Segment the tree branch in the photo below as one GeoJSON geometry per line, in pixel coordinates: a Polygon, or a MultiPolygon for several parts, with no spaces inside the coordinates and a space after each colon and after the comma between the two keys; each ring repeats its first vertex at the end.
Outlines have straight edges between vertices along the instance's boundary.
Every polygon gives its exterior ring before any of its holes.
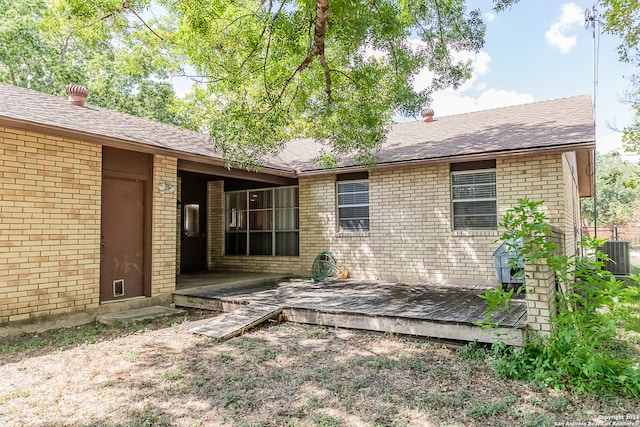
{"type": "Polygon", "coordinates": [[[352,82],[357,89],[359,89],[359,86],[356,80],[353,79],[353,78],[343,71],[339,69],[331,69],[328,71],[332,72],[337,73],[342,75],[352,82]]]}
{"type": "MultiPolygon", "coordinates": [[[[442,17],[441,15],[440,6],[438,2],[438,0],[434,0],[434,2],[436,10],[438,22],[438,31],[440,39],[441,42],[444,48],[448,51],[447,45],[445,39],[444,40],[443,27],[442,17]]],[[[451,61],[450,55],[446,54],[446,61],[449,66],[452,66],[451,61]]]]}
{"type": "Polygon", "coordinates": [[[126,8],[130,11],[139,19],[148,30],[161,40],[164,41],[164,38],[162,37],[153,30],[133,9],[129,8],[126,8]]]}
{"type": "Polygon", "coordinates": [[[332,101],[331,91],[332,93],[331,82],[330,69],[327,62],[325,53],[324,52],[319,56],[320,62],[324,70],[325,84],[325,91],[327,95],[329,103],[330,102],[332,101]]]}
{"type": "MultiPolygon", "coordinates": [[[[288,86],[298,73],[307,68],[316,56],[323,57],[325,52],[325,42],[328,14],[329,0],[316,0],[316,13],[314,37],[313,45],[311,50],[291,75],[285,82],[282,89],[277,99],[281,99],[285,92],[288,86]]],[[[330,78],[329,80],[329,95],[330,93],[330,78]]],[[[325,68],[325,74],[328,67],[325,68]]],[[[325,76],[325,83],[327,76],[325,76]]]]}
{"type": "Polygon", "coordinates": [[[314,44],[312,53],[316,56],[323,55],[325,50],[325,41],[327,25],[329,2],[329,0],[317,0],[316,7],[316,14],[314,40],[314,44]]]}
{"type": "Polygon", "coordinates": [[[70,42],[73,37],[73,32],[71,32],[66,38],[60,53],[60,63],[62,64],[64,61],[69,45],[70,42]]]}
{"type": "MultiPolygon", "coordinates": [[[[267,79],[267,64],[270,51],[273,33],[274,26],[276,21],[282,12],[284,8],[286,1],[282,0],[281,4],[276,13],[273,17],[270,24],[268,39],[264,57],[263,66],[263,80],[264,82],[265,94],[272,103],[274,101],[271,99],[269,87],[267,79]]],[[[271,12],[273,4],[270,0],[269,5],[269,12],[271,12]]],[[[260,40],[263,37],[266,30],[266,25],[261,35],[260,40]]]]}

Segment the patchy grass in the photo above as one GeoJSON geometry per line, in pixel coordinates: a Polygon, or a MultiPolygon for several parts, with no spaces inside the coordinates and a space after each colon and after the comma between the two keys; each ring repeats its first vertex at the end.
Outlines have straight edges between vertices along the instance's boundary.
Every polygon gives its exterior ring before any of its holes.
{"type": "MultiPolygon", "coordinates": [[[[28,357],[33,357],[84,345],[89,345],[122,337],[133,334],[141,334],[155,330],[175,326],[181,323],[216,316],[213,312],[201,310],[190,310],[186,314],[158,319],[151,322],[122,327],[107,326],[96,322],[75,327],[53,330],[32,334],[28,334],[1,340],[0,345],[0,360],[5,362],[28,357]]],[[[137,351],[133,350],[124,356],[133,361],[138,357],[137,351]]]]}
{"type": "Polygon", "coordinates": [[[492,355],[484,346],[474,344],[456,349],[430,342],[394,336],[293,324],[267,325],[225,342],[220,342],[188,333],[188,329],[202,322],[194,313],[185,317],[124,330],[93,325],[79,330],[63,330],[3,342],[0,358],[0,419],[4,425],[189,426],[405,426],[423,425],[474,426],[514,425],[545,426],[571,422],[604,422],[602,417],[638,415],[637,402],[617,397],[602,398],[550,390],[538,385],[496,378],[493,374],[492,355]]]}

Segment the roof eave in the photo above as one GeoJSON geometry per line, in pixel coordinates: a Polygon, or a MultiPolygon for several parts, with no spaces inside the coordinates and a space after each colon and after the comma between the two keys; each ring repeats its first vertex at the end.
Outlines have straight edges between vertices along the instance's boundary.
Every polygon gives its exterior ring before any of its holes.
{"type": "MultiPolygon", "coordinates": [[[[462,162],[497,159],[515,156],[538,155],[555,154],[580,150],[595,150],[595,141],[591,140],[557,146],[543,147],[536,147],[524,149],[505,150],[440,157],[428,159],[418,159],[376,163],[375,169],[388,169],[414,167],[427,165],[457,162],[462,162]]],[[[341,173],[361,172],[369,169],[365,166],[354,166],[339,167],[334,169],[324,169],[302,170],[296,174],[300,177],[307,177],[341,173]]]]}
{"type": "MultiPolygon", "coordinates": [[[[28,132],[32,132],[64,138],[93,143],[114,148],[125,149],[151,154],[157,154],[175,157],[182,160],[187,160],[217,166],[227,167],[226,163],[224,159],[198,154],[190,153],[179,150],[154,146],[140,142],[102,135],[48,124],[44,124],[28,120],[6,116],[0,116],[0,126],[4,126],[28,132]]],[[[293,169],[283,168],[282,169],[269,166],[260,166],[259,173],[295,178],[297,175],[293,169]]]]}

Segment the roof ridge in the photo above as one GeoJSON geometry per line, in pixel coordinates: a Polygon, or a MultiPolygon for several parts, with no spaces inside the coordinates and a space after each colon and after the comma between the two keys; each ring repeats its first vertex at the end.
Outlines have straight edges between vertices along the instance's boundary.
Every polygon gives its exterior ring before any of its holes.
{"type": "MultiPolygon", "coordinates": [[[[454,117],[475,114],[480,113],[484,113],[506,109],[510,109],[512,108],[530,106],[534,104],[540,104],[554,102],[587,96],[591,98],[591,94],[581,94],[579,95],[574,95],[565,97],[548,99],[538,101],[526,102],[527,103],[509,105],[505,106],[479,110],[452,114],[440,116],[435,116],[434,120],[447,117],[454,117]]],[[[394,123],[391,126],[403,125],[409,123],[414,123],[414,121],[410,121],[406,122],[402,122],[394,123]]],[[[421,122],[422,120],[417,119],[416,122],[421,122]]]]}

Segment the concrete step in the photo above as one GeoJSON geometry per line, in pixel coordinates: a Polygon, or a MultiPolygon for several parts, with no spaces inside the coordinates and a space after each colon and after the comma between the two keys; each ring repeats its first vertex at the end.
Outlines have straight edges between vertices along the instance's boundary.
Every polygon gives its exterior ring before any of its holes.
{"type": "Polygon", "coordinates": [[[116,312],[101,314],[96,317],[97,322],[107,325],[114,326],[126,326],[138,323],[144,323],[156,319],[184,313],[185,311],[181,309],[177,309],[164,306],[150,306],[152,307],[147,307],[116,312]]]}
{"type": "Polygon", "coordinates": [[[269,319],[278,315],[282,312],[282,307],[277,306],[252,303],[248,305],[217,317],[211,321],[202,326],[190,329],[190,332],[216,338],[222,341],[243,333],[247,330],[269,319]]]}

